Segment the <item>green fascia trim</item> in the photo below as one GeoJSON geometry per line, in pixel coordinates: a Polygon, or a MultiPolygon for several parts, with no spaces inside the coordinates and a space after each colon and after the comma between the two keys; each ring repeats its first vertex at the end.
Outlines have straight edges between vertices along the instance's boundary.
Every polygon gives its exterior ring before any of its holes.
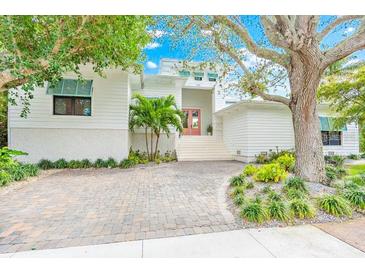
{"type": "Polygon", "coordinates": [[[189,77],[190,76],[190,72],[186,70],[181,70],[183,71],[179,71],[179,75],[182,77],[189,77]]]}
{"type": "Polygon", "coordinates": [[[331,117],[325,117],[321,116],[319,117],[320,121],[320,127],[321,131],[347,131],[347,126],[345,125],[341,128],[336,128],[334,125],[335,119],[331,117]]]}
{"type": "Polygon", "coordinates": [[[204,77],[204,72],[194,72],[194,76],[197,77],[204,77]]]}

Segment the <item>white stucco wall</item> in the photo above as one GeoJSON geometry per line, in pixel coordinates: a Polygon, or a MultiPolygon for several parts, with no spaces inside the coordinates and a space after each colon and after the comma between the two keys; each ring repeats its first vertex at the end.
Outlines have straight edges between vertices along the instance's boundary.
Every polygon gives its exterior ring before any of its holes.
{"type": "MultiPolygon", "coordinates": [[[[221,117],[223,125],[223,140],[226,146],[237,159],[245,161],[249,161],[254,160],[254,156],[262,152],[276,151],[277,147],[280,150],[294,148],[294,135],[290,111],[284,106],[277,104],[242,104],[237,107],[223,111],[218,115],[221,117]]],[[[324,146],[324,153],[326,154],[330,151],[340,155],[359,154],[359,149],[358,128],[356,124],[348,124],[347,131],[343,131],[342,136],[342,146],[324,146]]],[[[327,107],[319,107],[319,114],[329,116],[330,114],[327,107]]]]}
{"type": "MultiPolygon", "coordinates": [[[[79,116],[53,115],[53,96],[46,94],[46,86],[34,89],[34,99],[31,100],[30,113],[27,118],[20,118],[21,105],[15,106],[9,106],[9,146],[16,149],[20,149],[29,152],[28,161],[34,161],[41,158],[54,159],[63,158],[87,158],[93,160],[102,156],[120,159],[127,157],[129,148],[128,141],[129,82],[128,74],[117,69],[106,70],[106,79],[95,74],[89,67],[83,67],[82,72],[85,79],[93,80],[92,109],[91,116],[79,116]]],[[[63,78],[76,78],[71,74],[66,74],[63,78]]]]}

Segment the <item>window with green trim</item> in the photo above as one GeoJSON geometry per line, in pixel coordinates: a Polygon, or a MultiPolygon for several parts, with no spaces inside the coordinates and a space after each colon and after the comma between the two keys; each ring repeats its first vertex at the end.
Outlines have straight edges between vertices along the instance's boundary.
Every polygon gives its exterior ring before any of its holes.
{"type": "Polygon", "coordinates": [[[212,82],[216,82],[218,77],[218,74],[216,73],[208,73],[208,81],[212,82]]]}
{"type": "Polygon", "coordinates": [[[194,72],[194,80],[198,81],[202,81],[204,76],[204,73],[202,72],[194,72]]]}
{"type": "Polygon", "coordinates": [[[190,72],[186,70],[181,70],[180,72],[179,70],[179,75],[182,77],[189,77],[190,76],[190,72]]]}
{"type": "Polygon", "coordinates": [[[83,80],[67,79],[63,79],[53,86],[49,85],[47,89],[47,94],[53,95],[68,96],[87,97],[91,97],[92,93],[92,80],[83,80]]]}

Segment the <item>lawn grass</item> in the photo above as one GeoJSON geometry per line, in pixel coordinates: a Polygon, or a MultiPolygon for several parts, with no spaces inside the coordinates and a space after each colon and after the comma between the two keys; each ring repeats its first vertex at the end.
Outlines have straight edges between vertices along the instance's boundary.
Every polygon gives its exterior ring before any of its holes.
{"type": "Polygon", "coordinates": [[[362,164],[358,165],[346,165],[345,167],[349,175],[352,176],[362,173],[365,173],[365,164],[362,164]]]}

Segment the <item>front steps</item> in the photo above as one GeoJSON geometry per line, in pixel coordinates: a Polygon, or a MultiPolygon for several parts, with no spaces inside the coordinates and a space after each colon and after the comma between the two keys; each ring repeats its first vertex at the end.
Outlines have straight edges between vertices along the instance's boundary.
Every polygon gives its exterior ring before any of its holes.
{"type": "Polygon", "coordinates": [[[224,145],[222,141],[218,141],[215,136],[181,136],[177,141],[176,152],[178,161],[202,161],[225,160],[233,160],[233,156],[229,152],[224,145]]]}

